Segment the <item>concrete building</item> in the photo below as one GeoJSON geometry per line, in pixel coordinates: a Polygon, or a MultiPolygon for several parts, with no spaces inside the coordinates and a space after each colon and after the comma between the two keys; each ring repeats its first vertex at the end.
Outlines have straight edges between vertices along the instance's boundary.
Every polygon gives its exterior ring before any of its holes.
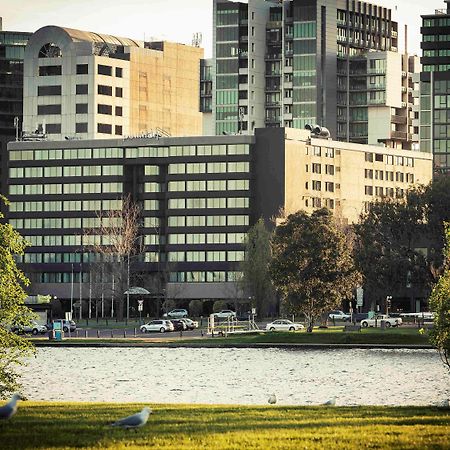
{"type": "Polygon", "coordinates": [[[25,51],[24,74],[24,130],[28,132],[43,131],[52,139],[76,138],[88,139],[145,134],[158,131],[162,134],[183,136],[200,134],[202,130],[202,117],[199,111],[199,66],[204,50],[195,47],[167,42],[143,42],[125,38],[53,26],[47,26],[38,30],[31,36],[25,51]]]}
{"type": "Polygon", "coordinates": [[[422,41],[421,45],[422,51],[421,61],[423,70],[420,76],[420,144],[421,150],[434,153],[434,169],[436,174],[448,174],[450,170],[450,1],[446,0],[447,5],[446,9],[436,10],[434,14],[422,15],[422,41]]]}
{"type": "Polygon", "coordinates": [[[214,135],[215,133],[214,125],[212,117],[212,100],[213,84],[212,77],[213,59],[202,59],[200,63],[200,112],[202,113],[203,125],[203,135],[214,135]]]}
{"type": "Polygon", "coordinates": [[[354,2],[323,0],[287,0],[279,1],[249,0],[248,4],[227,0],[214,0],[213,25],[213,87],[212,112],[216,134],[229,133],[252,133],[255,127],[291,127],[303,129],[306,124],[318,124],[329,129],[333,138],[345,141],[386,145],[408,149],[412,148],[414,135],[410,115],[412,95],[409,85],[412,79],[411,70],[418,70],[417,62],[397,53],[398,47],[397,23],[392,20],[390,9],[359,1],[354,2]]]}
{"type": "Polygon", "coordinates": [[[3,182],[6,181],[5,173],[7,165],[7,143],[16,139],[15,117],[17,117],[18,132],[20,137],[22,126],[23,90],[23,68],[24,50],[31,33],[2,30],[2,19],[0,16],[0,181],[0,193],[5,194],[7,189],[3,182]]]}
{"type": "Polygon", "coordinates": [[[63,301],[67,311],[73,281],[85,303],[99,289],[93,289],[89,281],[92,263],[91,236],[86,236],[86,230],[98,227],[99,213],[120,209],[123,195],[128,193],[142,208],[142,219],[139,232],[144,244],[144,255],[135,270],[147,275],[166,271],[168,281],[163,294],[184,307],[194,298],[207,302],[219,299],[245,301],[235,280],[239,278],[239,263],[244,257],[243,241],[249,228],[262,216],[270,227],[282,209],[287,214],[302,209],[308,211],[325,206],[332,210],[341,221],[354,222],[372,199],[384,197],[401,197],[412,183],[428,183],[431,178],[431,154],[420,152],[341,142],[311,135],[309,131],[280,128],[256,129],[253,135],[213,136],[25,142],[9,143],[9,196],[11,200],[8,219],[32,244],[25,254],[22,267],[31,280],[29,295],[54,295],[63,301]]]}

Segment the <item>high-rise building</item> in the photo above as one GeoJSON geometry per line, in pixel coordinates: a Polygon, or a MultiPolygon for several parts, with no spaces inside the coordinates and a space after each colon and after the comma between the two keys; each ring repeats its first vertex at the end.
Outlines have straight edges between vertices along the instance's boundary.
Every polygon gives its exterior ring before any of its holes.
{"type": "Polygon", "coordinates": [[[38,30],[31,36],[25,51],[24,72],[24,130],[28,132],[43,131],[52,139],[90,138],[136,135],[154,132],[171,135],[194,135],[202,133],[202,116],[199,110],[199,64],[204,52],[200,48],[167,42],[143,42],[125,38],[53,26],[47,26],[38,30]]]}
{"type": "Polygon", "coordinates": [[[421,45],[422,51],[422,72],[420,76],[420,147],[422,151],[432,152],[434,156],[434,169],[436,174],[443,173],[450,173],[450,1],[446,0],[447,5],[446,9],[436,10],[434,14],[422,15],[422,41],[421,45]]]}
{"type": "Polygon", "coordinates": [[[214,0],[213,17],[213,88],[212,111],[216,134],[229,133],[251,133],[255,127],[285,127],[303,128],[307,124],[317,124],[327,127],[334,138],[345,141],[375,144],[383,142],[388,146],[410,149],[413,145],[414,133],[410,111],[412,98],[410,70],[419,69],[408,56],[397,53],[398,47],[397,23],[392,20],[390,9],[360,1],[350,2],[343,0],[283,0],[279,1],[251,0],[246,3],[224,0],[214,0]]]}
{"type": "Polygon", "coordinates": [[[212,77],[212,66],[213,64],[212,59],[202,59],[200,62],[200,112],[202,113],[203,123],[203,135],[215,135],[213,120],[212,122],[212,88],[213,84],[212,77]]]}
{"type": "Polygon", "coordinates": [[[20,136],[22,124],[23,90],[23,68],[24,50],[31,33],[2,30],[2,20],[0,16],[0,181],[0,192],[5,195],[7,187],[3,184],[6,178],[4,175],[7,163],[7,143],[16,138],[16,131],[20,136]],[[17,128],[16,130],[15,119],[17,123],[17,128]]]}
{"type": "Polygon", "coordinates": [[[103,277],[101,287],[95,280],[89,281],[98,259],[92,242],[109,246],[108,236],[92,233],[108,213],[122,208],[122,196],[129,194],[143,208],[138,228],[144,248],[132,270],[142,275],[137,282],[133,275],[132,286],[142,283],[164,270],[166,274],[165,296],[185,308],[192,299],[205,300],[247,301],[236,283],[244,253],[243,241],[250,226],[262,216],[269,226],[282,210],[287,214],[302,210],[311,211],[326,206],[344,221],[355,222],[371,201],[381,197],[401,198],[413,183],[429,183],[432,173],[431,155],[423,152],[335,141],[308,131],[282,128],[263,128],[250,135],[76,140],[9,143],[9,195],[11,202],[8,219],[32,245],[25,253],[21,266],[31,280],[30,295],[47,294],[56,295],[68,307],[73,284],[76,283],[76,298],[82,298],[86,308],[89,299],[98,299],[115,281],[103,277]]]}

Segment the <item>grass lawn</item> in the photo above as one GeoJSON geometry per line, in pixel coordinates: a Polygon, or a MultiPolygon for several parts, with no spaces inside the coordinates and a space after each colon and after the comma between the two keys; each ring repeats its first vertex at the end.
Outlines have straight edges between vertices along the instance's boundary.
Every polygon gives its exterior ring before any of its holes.
{"type": "Polygon", "coordinates": [[[22,402],[16,415],[8,422],[0,422],[0,448],[5,449],[77,448],[86,447],[123,449],[131,448],[174,449],[178,450],[219,449],[346,449],[370,448],[375,449],[450,449],[450,410],[431,407],[265,407],[186,405],[151,405],[154,412],[145,427],[137,430],[124,430],[112,428],[107,424],[142,409],[143,404],[68,403],[22,402]]]}

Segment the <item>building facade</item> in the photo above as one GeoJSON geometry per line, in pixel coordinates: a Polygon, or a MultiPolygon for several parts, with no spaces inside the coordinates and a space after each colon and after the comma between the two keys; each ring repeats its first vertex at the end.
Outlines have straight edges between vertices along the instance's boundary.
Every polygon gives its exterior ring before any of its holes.
{"type": "Polygon", "coordinates": [[[437,10],[432,14],[422,16],[422,41],[421,45],[422,51],[422,72],[420,76],[420,146],[422,150],[432,152],[434,156],[434,169],[436,174],[450,173],[450,2],[447,0],[447,9],[437,10]]]}
{"type": "Polygon", "coordinates": [[[213,27],[213,82],[212,111],[216,134],[229,133],[251,133],[256,127],[291,127],[303,129],[306,124],[317,124],[328,127],[334,139],[353,142],[377,144],[380,139],[387,145],[409,149],[413,146],[413,131],[410,116],[412,92],[408,90],[412,82],[411,71],[419,67],[405,55],[397,54],[398,42],[397,23],[392,20],[390,9],[358,1],[354,2],[323,0],[286,0],[281,2],[257,0],[249,0],[248,4],[226,0],[214,0],[213,27]]]}
{"type": "Polygon", "coordinates": [[[20,137],[22,126],[23,90],[23,63],[25,47],[29,38],[31,33],[2,30],[2,20],[0,17],[0,181],[0,193],[6,194],[6,186],[4,185],[7,162],[6,158],[7,154],[7,143],[16,139],[16,134],[15,119],[17,116],[17,132],[20,137]]]}
{"type": "Polygon", "coordinates": [[[29,133],[44,132],[52,139],[90,139],[155,133],[180,136],[202,134],[202,117],[199,111],[199,65],[204,50],[195,47],[167,42],[143,42],[125,38],[53,26],[45,26],[31,36],[25,51],[24,74],[24,130],[29,133]]]}
{"type": "MultiPolygon", "coordinates": [[[[122,208],[123,196],[128,194],[141,206],[140,234],[144,249],[132,271],[145,275],[165,273],[164,295],[185,307],[193,299],[205,301],[245,299],[236,282],[240,276],[240,262],[244,257],[244,242],[248,229],[262,216],[270,228],[282,210],[287,214],[303,209],[310,212],[324,206],[335,212],[338,218],[347,222],[355,222],[371,200],[383,197],[401,197],[413,183],[428,183],[431,178],[431,154],[335,141],[312,136],[309,131],[280,128],[256,129],[255,135],[214,136],[67,141],[16,142],[9,143],[9,195],[11,202],[8,219],[31,244],[22,261],[22,267],[31,280],[29,295],[51,295],[63,300],[67,311],[73,287],[86,306],[94,296],[106,298],[90,278],[96,259],[92,245],[92,233],[86,232],[100,227],[100,216],[122,208]]],[[[97,235],[97,244],[109,245],[97,235]]],[[[115,282],[102,277],[102,285],[115,282]]]]}

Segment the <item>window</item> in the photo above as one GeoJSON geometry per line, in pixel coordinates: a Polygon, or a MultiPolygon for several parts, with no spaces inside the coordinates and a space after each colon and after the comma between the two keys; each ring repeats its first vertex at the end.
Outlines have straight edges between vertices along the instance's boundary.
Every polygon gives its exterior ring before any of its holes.
{"type": "Polygon", "coordinates": [[[112,134],[112,125],[110,124],[104,124],[98,123],[97,126],[97,132],[99,133],[108,134],[112,134]]]}
{"type": "Polygon", "coordinates": [[[366,152],[365,155],[365,161],[368,162],[373,162],[373,153],[370,153],[366,152]]]}
{"type": "Polygon", "coordinates": [[[88,64],[77,64],[76,69],[76,73],[79,74],[88,74],[88,64]]]}
{"type": "Polygon", "coordinates": [[[120,106],[116,106],[115,109],[115,115],[118,116],[122,116],[123,114],[123,108],[120,106]]]}
{"type": "Polygon", "coordinates": [[[38,105],[38,115],[48,115],[53,114],[60,115],[61,113],[61,104],[56,104],[52,105],[38,105]]]}
{"type": "Polygon", "coordinates": [[[118,125],[115,125],[115,135],[122,135],[122,126],[118,125]]]}
{"type": "Polygon", "coordinates": [[[98,114],[112,115],[112,106],[110,105],[102,104],[98,104],[97,110],[98,114]]]}
{"type": "Polygon", "coordinates": [[[375,161],[379,162],[383,162],[383,155],[381,154],[375,154],[375,161]]]}
{"type": "Polygon", "coordinates": [[[76,95],[83,95],[88,94],[88,85],[86,84],[77,84],[76,87],[76,95]]]}
{"type": "Polygon", "coordinates": [[[98,68],[98,74],[101,75],[111,76],[112,74],[112,67],[110,66],[104,65],[100,65],[99,63],[98,68]]]}
{"type": "Polygon", "coordinates": [[[38,86],[38,96],[50,96],[54,95],[59,96],[61,95],[61,86],[59,85],[53,85],[51,86],[38,86]]]}
{"type": "Polygon", "coordinates": [[[80,103],[76,104],[76,113],[79,114],[87,114],[88,112],[88,104],[86,103],[78,104],[80,103]]]}
{"type": "Polygon", "coordinates": [[[123,77],[123,69],[119,67],[116,67],[115,69],[115,73],[116,77],[121,78],[123,77]]]}
{"type": "Polygon", "coordinates": [[[102,85],[98,85],[98,94],[101,95],[105,95],[112,96],[112,87],[110,86],[102,85]]]}
{"type": "Polygon", "coordinates": [[[88,131],[88,124],[86,123],[76,123],[75,128],[75,132],[78,133],[87,133],[88,131]]]}
{"type": "Polygon", "coordinates": [[[123,88],[120,87],[116,87],[115,90],[115,96],[118,97],[123,97],[123,88]]]}
{"type": "Polygon", "coordinates": [[[52,124],[50,123],[46,125],[46,133],[49,134],[60,134],[61,132],[61,124],[52,124]]]}
{"type": "Polygon", "coordinates": [[[312,172],[315,173],[320,174],[321,172],[321,164],[317,163],[313,163],[312,166],[312,172]]]}
{"type": "Polygon", "coordinates": [[[48,66],[39,66],[39,76],[57,76],[62,74],[62,66],[60,65],[50,65],[48,66]]]}

